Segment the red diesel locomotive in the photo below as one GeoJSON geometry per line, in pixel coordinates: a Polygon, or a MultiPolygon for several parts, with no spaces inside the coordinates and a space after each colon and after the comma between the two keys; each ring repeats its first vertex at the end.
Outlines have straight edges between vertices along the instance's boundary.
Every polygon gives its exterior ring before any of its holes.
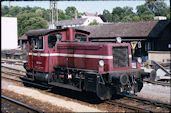
{"type": "Polygon", "coordinates": [[[122,92],[139,92],[143,86],[142,77],[143,70],[139,69],[132,69],[131,46],[127,43],[93,43],[88,41],[89,32],[77,29],[71,28],[65,28],[67,29],[54,30],[56,29],[46,30],[48,29],[34,30],[29,31],[25,34],[29,37],[28,38],[27,46],[28,52],[27,62],[24,64],[27,74],[26,73],[28,79],[38,81],[45,82],[51,85],[56,86],[67,88],[74,90],[81,91],[87,91],[96,93],[100,99],[109,99],[113,96],[111,95],[122,92]]]}

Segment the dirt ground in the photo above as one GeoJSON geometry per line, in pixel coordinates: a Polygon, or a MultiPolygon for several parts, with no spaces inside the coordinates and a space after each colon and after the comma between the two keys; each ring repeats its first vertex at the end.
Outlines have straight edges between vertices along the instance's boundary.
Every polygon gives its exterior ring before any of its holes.
{"type": "Polygon", "coordinates": [[[21,95],[12,91],[7,90],[5,89],[0,90],[2,91],[2,95],[4,95],[19,101],[29,105],[35,108],[42,110],[44,112],[72,112],[72,111],[61,107],[55,106],[49,103],[40,101],[41,100],[36,100],[32,98],[27,96],[21,95]]]}
{"type": "MultiPolygon", "coordinates": [[[[51,92],[45,91],[38,89],[30,87],[26,87],[20,83],[18,83],[8,80],[2,79],[2,94],[8,96],[17,100],[25,103],[29,105],[39,109],[45,112],[86,112],[109,112],[126,112],[126,110],[117,106],[114,106],[108,105],[103,102],[97,103],[96,105],[96,102],[92,104],[93,103],[89,102],[89,98],[87,102],[86,99],[90,97],[87,97],[82,100],[80,99],[79,101],[79,98],[83,98],[85,96],[76,98],[69,97],[59,93],[57,94],[55,94],[51,92]]],[[[68,91],[69,92],[74,95],[77,96],[81,96],[81,94],[76,92],[77,93],[68,91]]],[[[59,89],[60,92],[62,93],[62,91],[63,90],[59,89]]],[[[97,98],[95,98],[91,100],[95,100],[97,98]]],[[[64,90],[66,91],[67,90],[63,89],[64,90]]]]}

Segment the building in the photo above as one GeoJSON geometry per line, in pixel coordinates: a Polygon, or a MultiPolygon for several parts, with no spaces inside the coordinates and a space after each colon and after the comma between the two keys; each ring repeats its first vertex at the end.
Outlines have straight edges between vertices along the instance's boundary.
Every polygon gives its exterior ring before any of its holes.
{"type": "Polygon", "coordinates": [[[13,17],[1,17],[1,50],[12,49],[16,49],[18,46],[18,37],[17,22],[17,18],[13,17]]]}
{"type": "Polygon", "coordinates": [[[123,42],[134,43],[136,44],[135,49],[135,53],[132,55],[136,57],[141,56],[146,56],[148,55],[148,51],[169,51],[170,48],[168,47],[171,42],[171,34],[170,30],[171,26],[171,20],[161,20],[159,21],[151,21],[131,22],[126,22],[120,23],[122,22],[116,23],[109,23],[101,25],[87,26],[80,26],[76,28],[80,29],[85,30],[90,32],[89,39],[92,42],[116,42],[116,37],[121,37],[123,42]]]}
{"type": "Polygon", "coordinates": [[[146,56],[148,56],[148,51],[170,51],[171,49],[170,44],[171,46],[171,34],[170,30],[171,26],[171,20],[161,20],[159,21],[150,21],[132,22],[106,23],[97,25],[89,26],[77,26],[76,28],[78,29],[85,30],[90,32],[89,39],[89,41],[94,42],[108,42],[115,43],[116,41],[116,37],[120,37],[122,38],[122,42],[130,43],[130,44],[134,43],[136,44],[134,50],[132,47],[132,49],[136,52],[132,53],[134,58],[139,57],[143,57],[145,61],[146,56]]]}
{"type": "Polygon", "coordinates": [[[163,16],[156,16],[155,15],[154,20],[167,20],[167,17],[163,16]]]}
{"type": "Polygon", "coordinates": [[[76,16],[74,19],[70,20],[63,20],[56,22],[56,28],[59,28],[57,29],[61,28],[72,27],[83,26],[87,26],[92,22],[95,20],[99,23],[102,24],[104,23],[102,19],[99,17],[98,17],[97,13],[95,14],[89,13],[85,12],[87,13],[83,13],[83,15],[77,18],[76,16]]]}
{"type": "Polygon", "coordinates": [[[20,38],[19,36],[19,42],[18,40],[19,46],[23,49],[25,49],[26,48],[27,38],[26,34],[22,35],[20,38]]]}

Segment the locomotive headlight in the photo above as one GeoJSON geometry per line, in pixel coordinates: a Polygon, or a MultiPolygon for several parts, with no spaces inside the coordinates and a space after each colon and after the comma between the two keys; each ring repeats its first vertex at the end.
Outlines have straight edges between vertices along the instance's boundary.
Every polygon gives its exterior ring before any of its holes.
{"type": "Polygon", "coordinates": [[[117,37],[116,40],[117,43],[121,43],[122,40],[121,37],[117,37]]]}
{"type": "Polygon", "coordinates": [[[140,57],[137,58],[138,63],[142,63],[142,58],[140,57]]]}
{"type": "Polygon", "coordinates": [[[102,60],[99,61],[99,66],[102,67],[104,66],[104,61],[102,60]]]}

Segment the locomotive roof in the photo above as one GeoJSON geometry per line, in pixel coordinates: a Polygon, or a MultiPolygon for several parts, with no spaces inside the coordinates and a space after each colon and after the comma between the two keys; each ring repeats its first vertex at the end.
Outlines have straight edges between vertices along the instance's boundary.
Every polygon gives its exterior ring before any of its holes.
{"type": "MultiPolygon", "coordinates": [[[[65,31],[69,28],[64,28],[66,29],[44,29],[34,30],[30,30],[24,34],[28,35],[26,36],[40,36],[48,34],[55,31],[65,31]]],[[[90,33],[90,32],[78,29],[75,29],[76,32],[81,32],[85,33],[89,35],[90,33]]]]}

